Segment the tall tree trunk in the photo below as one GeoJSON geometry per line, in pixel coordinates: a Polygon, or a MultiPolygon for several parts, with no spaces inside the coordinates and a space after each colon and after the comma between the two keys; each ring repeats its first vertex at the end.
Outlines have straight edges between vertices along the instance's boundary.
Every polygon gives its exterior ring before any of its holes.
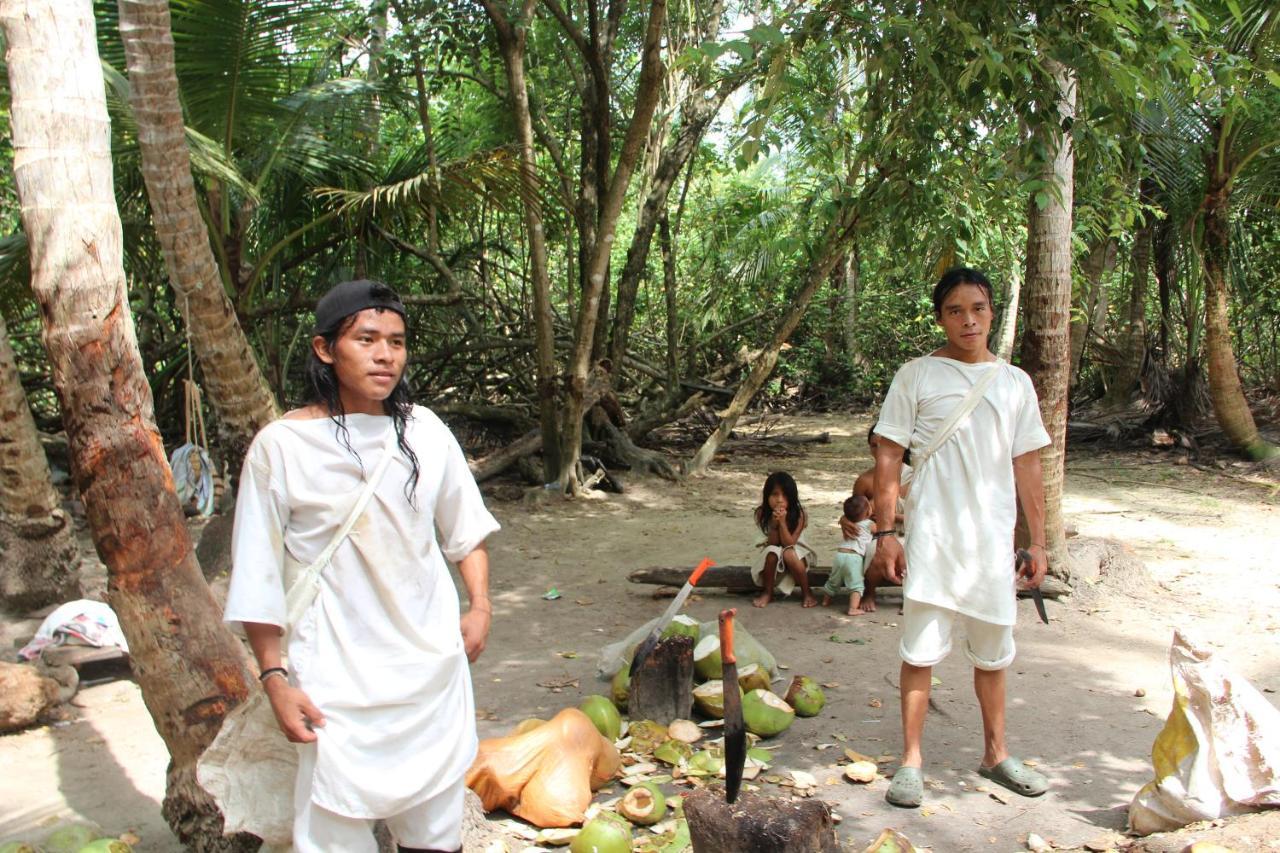
{"type": "Polygon", "coordinates": [[[1261,438],[1242,389],[1232,343],[1228,307],[1230,287],[1228,277],[1230,266],[1230,212],[1231,172],[1234,166],[1229,157],[1220,157],[1222,127],[1220,119],[1213,127],[1213,140],[1219,143],[1210,147],[1205,156],[1208,173],[1208,183],[1203,204],[1203,260],[1205,276],[1205,341],[1208,383],[1215,413],[1220,426],[1235,449],[1251,460],[1257,461],[1280,457],[1280,449],[1261,438]]]}
{"type": "Polygon", "coordinates": [[[1069,335],[1071,347],[1071,366],[1070,387],[1076,387],[1087,340],[1093,336],[1102,337],[1105,333],[1105,323],[1107,311],[1106,289],[1102,286],[1102,277],[1114,264],[1116,247],[1114,241],[1109,237],[1092,244],[1081,266],[1084,288],[1081,313],[1072,321],[1069,335]]]}
{"type": "Polygon", "coordinates": [[[668,216],[665,209],[659,219],[659,239],[663,270],[665,313],[665,326],[667,347],[665,357],[667,396],[668,401],[678,398],[680,389],[679,348],[679,323],[677,299],[677,274],[675,250],[668,216]]]}
{"type": "Polygon", "coordinates": [[[497,33],[507,73],[508,85],[521,152],[521,182],[525,193],[524,216],[529,245],[534,307],[536,363],[544,481],[553,482],[560,474],[560,429],[558,417],[559,393],[555,362],[553,318],[551,304],[551,289],[544,224],[540,207],[536,155],[534,147],[532,122],[524,64],[527,30],[532,20],[536,0],[524,0],[519,23],[514,28],[494,0],[484,0],[485,9],[497,33]]]}
{"type": "Polygon", "coordinates": [[[246,697],[251,677],[243,650],[224,625],[196,561],[153,417],[152,399],[137,348],[122,264],[122,231],[113,193],[109,122],[90,0],[0,0],[0,17],[6,38],[16,185],[24,230],[29,238],[33,289],[44,320],[44,341],[66,429],[75,481],[83,498],[94,543],[109,572],[109,597],[130,646],[135,674],[152,718],[171,755],[164,814],[181,839],[201,850],[256,849],[243,839],[221,839],[222,816],[194,779],[195,760],[214,737],[226,712],[246,697]],[[58,62],[49,63],[50,45],[57,45],[58,62]]]}
{"type": "MultiPolygon", "coordinates": [[[[197,204],[176,77],[169,5],[165,0],[118,0],[120,32],[125,49],[130,85],[130,100],[137,125],[145,181],[156,231],[164,256],[168,275],[201,366],[206,394],[218,418],[230,464],[235,468],[256,432],[281,414],[224,287],[197,204]]],[[[240,270],[230,270],[233,280],[240,270]]]]}
{"type": "MultiPolygon", "coordinates": [[[[1153,215],[1148,211],[1145,215],[1141,226],[1135,234],[1131,257],[1131,275],[1126,328],[1120,342],[1121,359],[1115,370],[1104,401],[1105,406],[1118,408],[1127,405],[1134,390],[1138,385],[1146,352],[1146,295],[1149,283],[1149,274],[1155,224],[1153,215]]],[[[1150,201],[1151,190],[1148,181],[1144,181],[1143,200],[1150,201]]]]}
{"type": "Polygon", "coordinates": [[[80,556],[70,516],[62,508],[30,408],[21,384],[16,360],[8,339],[6,324],[0,315],[0,605],[19,613],[80,597],[80,556]]]}
{"type": "Polygon", "coordinates": [[[1175,237],[1174,226],[1169,216],[1165,215],[1155,226],[1153,234],[1154,273],[1157,281],[1160,317],[1158,340],[1160,349],[1160,357],[1167,364],[1169,360],[1169,332],[1172,321],[1171,312],[1171,294],[1177,286],[1177,267],[1175,253],[1175,237]]]}
{"type": "Polygon", "coordinates": [[[1015,342],[1020,303],[1022,284],[1022,276],[1014,272],[1010,277],[1009,292],[1007,298],[1007,304],[1004,310],[995,350],[997,357],[1007,361],[1011,359],[1014,342],[1015,342]]]}
{"type": "Polygon", "coordinates": [[[1070,316],[1072,292],[1072,208],[1074,185],[1074,156],[1070,128],[1076,102],[1076,83],[1073,71],[1049,59],[1057,86],[1058,128],[1039,128],[1036,133],[1051,155],[1040,178],[1057,189],[1043,209],[1032,199],[1029,206],[1025,286],[1025,323],[1021,349],[1021,366],[1029,373],[1038,395],[1042,418],[1053,443],[1041,451],[1046,509],[1045,528],[1050,571],[1060,575],[1069,574],[1062,504],[1065,463],[1065,446],[1070,370],[1070,316]]]}
{"type": "Polygon", "coordinates": [[[857,339],[859,307],[860,273],[860,259],[856,241],[840,264],[844,309],[842,315],[843,338],[848,365],[857,365],[863,361],[857,339]]]}
{"type": "Polygon", "coordinates": [[[667,0],[651,0],[633,111],[606,194],[600,206],[601,213],[595,243],[589,254],[590,266],[585,272],[586,287],[577,317],[561,429],[562,448],[559,480],[566,495],[575,496],[580,492],[578,465],[581,451],[586,381],[589,372],[601,299],[606,286],[610,251],[614,238],[617,221],[640,150],[646,140],[659,95],[663,69],[661,58],[661,40],[667,0]]]}

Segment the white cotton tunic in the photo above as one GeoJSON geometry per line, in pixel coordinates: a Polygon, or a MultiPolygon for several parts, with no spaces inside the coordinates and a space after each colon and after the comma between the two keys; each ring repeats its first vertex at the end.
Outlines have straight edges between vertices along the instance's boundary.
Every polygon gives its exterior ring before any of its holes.
{"type": "Polygon", "coordinates": [[[971,364],[931,354],[906,363],[894,377],[874,432],[912,451],[917,458],[930,443],[934,434],[986,370],[1001,370],[967,420],[923,465],[917,464],[905,509],[907,570],[903,595],[913,600],[940,606],[998,625],[1014,625],[1016,616],[1013,534],[1016,521],[1016,494],[1012,458],[1048,445],[1051,440],[1043,426],[1034,388],[1028,375],[1019,368],[993,362],[971,364]]]}
{"type": "MultiPolygon", "coordinates": [[[[352,818],[383,818],[399,814],[457,783],[472,762],[477,747],[472,686],[459,626],[460,604],[445,558],[457,562],[500,527],[486,508],[459,445],[447,427],[429,410],[415,406],[404,433],[421,466],[413,507],[405,494],[410,465],[400,448],[362,516],[323,572],[315,602],[289,633],[287,649],[292,679],[324,714],[325,726],[318,728],[311,801],[323,808],[352,818]]],[[[278,420],[258,432],[247,454],[239,487],[232,545],[233,568],[224,620],[286,625],[285,582],[318,557],[341,525],[379,461],[391,418],[356,413],[345,417],[352,455],[332,419],[278,420]]]]}

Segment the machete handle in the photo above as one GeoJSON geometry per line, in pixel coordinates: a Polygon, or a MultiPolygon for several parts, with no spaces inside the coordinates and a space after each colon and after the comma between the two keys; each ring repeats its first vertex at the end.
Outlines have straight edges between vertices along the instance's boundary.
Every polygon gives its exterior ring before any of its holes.
{"type": "Polygon", "coordinates": [[[719,622],[722,663],[730,665],[736,664],[736,658],[733,648],[733,620],[736,615],[736,607],[719,612],[719,622]]]}
{"type": "Polygon", "coordinates": [[[690,586],[696,586],[699,580],[708,568],[716,564],[709,558],[704,558],[693,571],[689,578],[688,582],[690,586]]]}
{"type": "Polygon", "coordinates": [[[1032,557],[1029,551],[1025,549],[1016,549],[1015,554],[1015,573],[1021,572],[1025,565],[1032,562],[1032,557]]]}

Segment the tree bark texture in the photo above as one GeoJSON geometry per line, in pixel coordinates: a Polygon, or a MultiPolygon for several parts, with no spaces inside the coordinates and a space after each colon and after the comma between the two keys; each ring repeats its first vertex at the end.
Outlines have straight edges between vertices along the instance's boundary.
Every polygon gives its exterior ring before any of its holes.
{"type": "Polygon", "coordinates": [[[735,851],[751,851],[755,853],[838,853],[843,849],[837,837],[830,807],[820,799],[798,799],[765,796],[747,791],[740,794],[733,805],[726,803],[724,789],[717,785],[685,795],[684,807],[694,851],[716,853],[735,851]]]}
{"type": "Polygon", "coordinates": [[[79,567],[80,559],[71,518],[61,507],[60,497],[52,484],[49,466],[20,378],[4,320],[0,316],[0,605],[19,613],[80,597],[79,567]]]}
{"type": "Polygon", "coordinates": [[[1025,321],[1021,349],[1021,366],[1029,373],[1038,394],[1042,420],[1053,442],[1041,451],[1045,499],[1045,524],[1050,570],[1067,567],[1066,537],[1062,509],[1065,462],[1065,447],[1070,371],[1070,317],[1072,293],[1072,207],[1074,184],[1074,155],[1069,127],[1076,105],[1076,81],[1070,70],[1049,59],[1054,69],[1060,127],[1038,129],[1053,157],[1043,168],[1042,179],[1056,188],[1043,210],[1032,200],[1029,206],[1027,255],[1024,282],[1025,321]]]}
{"type": "MultiPolygon", "coordinates": [[[[244,651],[220,621],[218,610],[197,566],[153,416],[152,399],[138,352],[122,266],[122,234],[113,191],[109,123],[90,0],[49,3],[32,0],[0,0],[0,17],[7,38],[15,180],[24,229],[29,239],[33,289],[44,320],[44,341],[65,424],[75,480],[83,498],[94,543],[109,572],[110,603],[119,616],[146,705],[172,759],[171,775],[193,776],[195,759],[214,737],[226,712],[246,697],[250,675],[244,651]],[[49,45],[59,46],[52,62],[49,45]]],[[[202,849],[244,849],[243,841],[221,839],[221,817],[199,790],[171,785],[165,809],[183,841],[202,849]]]]}
{"type": "MultiPolygon", "coordinates": [[[[1209,179],[1201,209],[1203,218],[1203,256],[1205,287],[1205,343],[1208,382],[1215,415],[1222,430],[1236,450],[1252,460],[1258,461],[1280,456],[1280,449],[1261,439],[1243,391],[1232,344],[1228,307],[1230,287],[1228,279],[1230,267],[1230,178],[1233,165],[1228,158],[1219,158],[1220,144],[1210,147],[1205,156],[1209,179]]],[[[1213,126],[1215,142],[1221,139],[1222,127],[1220,123],[1213,126]]]]}
{"type": "Polygon", "coordinates": [[[694,666],[692,637],[674,636],[659,642],[647,659],[641,663],[631,680],[628,709],[629,718],[637,720],[651,720],[666,726],[676,719],[690,719],[694,702],[692,697],[694,666]]]}
{"type": "Polygon", "coordinates": [[[1132,392],[1138,386],[1146,351],[1146,294],[1149,287],[1149,276],[1155,223],[1153,214],[1146,212],[1142,225],[1135,234],[1131,253],[1130,290],[1128,302],[1126,327],[1120,342],[1121,359],[1115,370],[1107,390],[1104,405],[1111,407],[1123,407],[1129,402],[1132,392]]]}
{"type": "Polygon", "coordinates": [[[585,287],[575,324],[574,345],[569,364],[567,392],[561,425],[561,452],[559,480],[567,496],[577,495],[579,487],[578,464],[580,456],[585,409],[583,401],[590,366],[601,299],[606,283],[610,253],[616,231],[616,226],[630,180],[650,126],[660,93],[660,83],[664,72],[661,56],[661,44],[666,13],[666,0],[651,0],[633,111],[605,197],[601,201],[594,247],[589,253],[590,263],[584,274],[585,287]]]}
{"type": "Polygon", "coordinates": [[[279,417],[280,411],[222,282],[196,198],[174,63],[174,48],[168,0],[118,0],[120,33],[125,49],[130,88],[130,101],[137,126],[142,166],[156,232],[164,255],[167,271],[202,371],[206,394],[217,416],[231,465],[236,467],[257,430],[279,417]]]}
{"type": "Polygon", "coordinates": [[[529,246],[535,332],[536,369],[544,477],[544,482],[553,482],[560,473],[560,435],[558,413],[559,396],[555,360],[551,289],[544,224],[539,202],[537,166],[528,89],[524,66],[527,28],[534,12],[535,0],[524,0],[519,27],[513,27],[493,0],[485,0],[484,6],[497,32],[507,73],[508,85],[521,153],[521,180],[525,193],[524,216],[529,246]]]}

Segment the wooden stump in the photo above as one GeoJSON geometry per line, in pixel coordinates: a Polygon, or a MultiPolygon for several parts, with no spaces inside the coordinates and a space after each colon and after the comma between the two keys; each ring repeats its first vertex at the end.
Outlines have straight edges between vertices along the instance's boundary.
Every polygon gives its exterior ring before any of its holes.
{"type": "Polygon", "coordinates": [[[732,806],[724,801],[724,788],[715,785],[686,795],[683,802],[694,853],[735,853],[749,850],[753,853],[839,853],[841,847],[837,838],[830,809],[824,802],[815,799],[797,800],[767,797],[743,791],[732,806]]]}
{"type": "Polygon", "coordinates": [[[674,636],[659,642],[650,656],[642,664],[632,679],[628,701],[628,717],[633,720],[651,720],[665,725],[676,719],[688,719],[692,713],[693,655],[694,642],[689,636],[674,636]]]}

